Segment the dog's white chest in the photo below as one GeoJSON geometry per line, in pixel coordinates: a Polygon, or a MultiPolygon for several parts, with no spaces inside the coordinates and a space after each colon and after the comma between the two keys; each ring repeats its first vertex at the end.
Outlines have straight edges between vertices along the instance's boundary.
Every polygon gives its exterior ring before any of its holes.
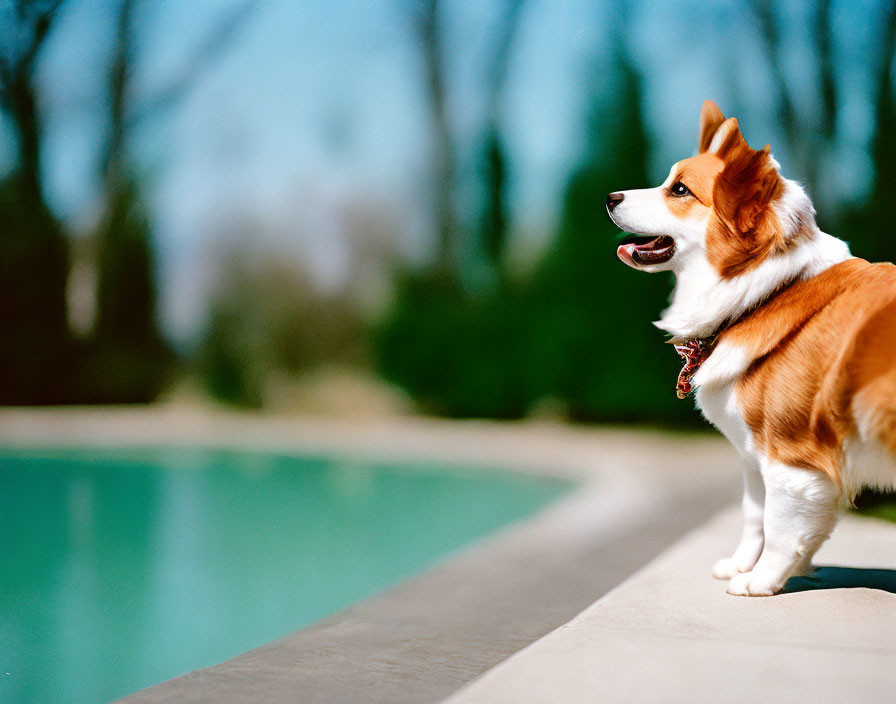
{"type": "Polygon", "coordinates": [[[723,343],[717,347],[695,375],[694,382],[697,387],[695,398],[698,407],[706,418],[721,431],[742,455],[751,459],[756,455],[751,433],[745,421],[738,402],[736,392],[736,381],[747,368],[749,361],[741,348],[723,343]]]}
{"type": "Polygon", "coordinates": [[[752,441],[752,435],[738,406],[734,380],[725,384],[698,388],[696,395],[696,404],[703,414],[715,427],[719,429],[742,455],[748,458],[754,458],[754,445],[752,441]]]}

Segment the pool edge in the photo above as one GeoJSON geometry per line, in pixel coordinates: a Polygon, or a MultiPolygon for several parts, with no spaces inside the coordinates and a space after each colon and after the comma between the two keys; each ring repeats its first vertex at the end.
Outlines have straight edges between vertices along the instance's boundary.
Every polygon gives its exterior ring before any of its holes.
{"type": "Polygon", "coordinates": [[[522,522],[503,529],[448,557],[433,569],[292,634],[220,664],[164,682],[120,700],[133,704],[161,701],[291,701],[301,691],[303,701],[335,701],[363,693],[365,701],[432,701],[446,696],[575,615],[732,497],[736,473],[717,470],[719,461],[728,461],[726,450],[712,437],[699,442],[700,452],[680,467],[671,459],[661,467],[656,461],[658,445],[675,445],[674,436],[525,424],[465,423],[416,420],[358,425],[306,419],[274,419],[225,415],[198,419],[166,431],[171,414],[130,409],[116,418],[116,412],[16,411],[15,424],[4,423],[11,413],[0,411],[0,445],[63,445],[77,438],[102,446],[128,446],[149,440],[195,442],[230,448],[300,452],[313,451],[400,461],[422,458],[459,464],[486,464],[530,474],[561,476],[580,482],[570,495],[522,522]],[[687,512],[668,511],[669,506],[688,504],[687,512]]]}

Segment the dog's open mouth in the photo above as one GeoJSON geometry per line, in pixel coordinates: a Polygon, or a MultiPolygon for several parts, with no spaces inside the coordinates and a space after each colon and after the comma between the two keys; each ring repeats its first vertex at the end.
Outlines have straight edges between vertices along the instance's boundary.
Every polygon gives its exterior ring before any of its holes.
{"type": "Polygon", "coordinates": [[[657,236],[629,235],[623,239],[617,250],[618,257],[624,262],[630,265],[649,265],[665,263],[673,257],[675,252],[674,240],[668,236],[657,236]]]}

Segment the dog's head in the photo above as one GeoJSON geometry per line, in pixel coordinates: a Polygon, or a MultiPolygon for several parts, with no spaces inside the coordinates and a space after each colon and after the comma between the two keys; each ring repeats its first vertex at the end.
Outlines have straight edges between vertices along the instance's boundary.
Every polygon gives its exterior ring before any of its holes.
{"type": "Polygon", "coordinates": [[[817,230],[812,203],[799,184],[782,177],[768,146],[758,151],[747,146],[735,118],[726,118],[711,100],[703,104],[699,121],[698,155],[674,164],[666,180],[659,187],[610,193],[606,203],[608,214],[616,225],[632,235],[617,248],[618,257],[630,267],[647,272],[670,270],[677,276],[671,304],[657,325],[675,337],[707,335],[759,303],[789,281],[814,274],[850,256],[846,244],[817,230]]]}
{"type": "Polygon", "coordinates": [[[649,272],[665,270],[681,271],[692,258],[705,258],[721,278],[734,277],[758,265],[765,259],[787,250],[804,227],[806,217],[813,217],[811,205],[800,189],[798,194],[789,188],[767,146],[759,151],[749,147],[742,136],[736,118],[726,118],[711,100],[703,104],[699,122],[698,155],[676,163],[660,187],[611,193],[607,199],[607,210],[612,221],[623,230],[634,234],[617,249],[618,257],[629,266],[649,272]],[[795,196],[803,202],[793,203],[795,196]]]}

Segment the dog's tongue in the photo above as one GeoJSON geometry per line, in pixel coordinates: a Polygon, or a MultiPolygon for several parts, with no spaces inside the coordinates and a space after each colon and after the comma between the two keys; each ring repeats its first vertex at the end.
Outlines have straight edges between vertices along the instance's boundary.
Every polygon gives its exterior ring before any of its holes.
{"type": "Polygon", "coordinates": [[[633,266],[635,263],[633,258],[633,254],[636,244],[621,244],[617,249],[617,254],[618,258],[629,266],[633,266]]]}
{"type": "Polygon", "coordinates": [[[640,265],[646,265],[668,261],[674,252],[674,242],[671,238],[664,236],[659,236],[646,241],[623,243],[617,249],[617,257],[629,266],[640,265]]]}

